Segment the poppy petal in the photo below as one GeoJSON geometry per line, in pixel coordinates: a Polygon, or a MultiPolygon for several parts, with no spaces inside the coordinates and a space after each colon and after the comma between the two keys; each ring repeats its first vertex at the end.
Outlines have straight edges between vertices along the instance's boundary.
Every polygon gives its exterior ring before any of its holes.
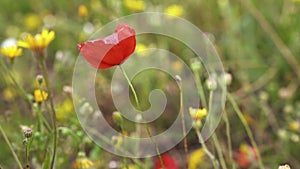
{"type": "Polygon", "coordinates": [[[122,63],[134,52],[136,44],[135,33],[134,29],[126,24],[122,23],[116,26],[117,27],[114,33],[102,39],[84,42],[84,43],[77,45],[80,51],[83,56],[90,64],[92,66],[98,69],[105,69],[122,63]]]}

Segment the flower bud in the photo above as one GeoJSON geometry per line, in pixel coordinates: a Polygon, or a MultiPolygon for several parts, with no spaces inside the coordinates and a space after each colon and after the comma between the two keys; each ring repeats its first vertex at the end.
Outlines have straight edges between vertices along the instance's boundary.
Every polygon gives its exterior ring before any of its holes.
{"type": "Polygon", "coordinates": [[[143,119],[142,115],[141,114],[137,114],[135,117],[135,121],[139,123],[141,123],[143,119]]]}
{"type": "Polygon", "coordinates": [[[192,123],[193,128],[196,129],[200,129],[202,125],[202,122],[199,120],[195,121],[192,123]]]}
{"type": "Polygon", "coordinates": [[[24,130],[24,134],[26,138],[30,138],[31,137],[33,132],[32,129],[28,128],[29,129],[24,130]]]}
{"type": "Polygon", "coordinates": [[[191,59],[190,63],[191,61],[191,68],[193,71],[197,71],[201,69],[201,63],[198,58],[195,58],[191,59]]]}
{"type": "Polygon", "coordinates": [[[287,164],[283,165],[282,165],[277,168],[279,169],[290,169],[290,166],[287,164]]]}
{"type": "Polygon", "coordinates": [[[178,74],[177,76],[176,74],[175,79],[177,82],[181,82],[182,80],[180,76],[178,74]]]}
{"type": "Polygon", "coordinates": [[[120,126],[123,122],[123,118],[120,112],[116,111],[114,112],[113,112],[112,116],[114,123],[120,126]]]}
{"type": "Polygon", "coordinates": [[[217,83],[215,79],[216,78],[210,77],[206,80],[206,85],[208,89],[212,91],[216,89],[217,87],[217,83]]]}
{"type": "Polygon", "coordinates": [[[228,73],[225,73],[225,83],[227,86],[231,85],[232,81],[232,74],[228,73]]]}
{"type": "Polygon", "coordinates": [[[23,140],[23,144],[26,145],[28,144],[28,139],[26,138],[24,139],[23,140]]]}
{"type": "Polygon", "coordinates": [[[40,85],[42,85],[44,81],[44,79],[43,75],[37,75],[36,78],[37,83],[40,85]]]}

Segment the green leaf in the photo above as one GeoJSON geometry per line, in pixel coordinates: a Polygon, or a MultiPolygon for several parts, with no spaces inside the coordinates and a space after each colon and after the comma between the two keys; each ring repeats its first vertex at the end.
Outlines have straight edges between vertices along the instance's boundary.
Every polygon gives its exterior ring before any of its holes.
{"type": "Polygon", "coordinates": [[[51,157],[50,153],[48,153],[43,165],[43,169],[48,169],[50,166],[50,161],[51,157]]]}

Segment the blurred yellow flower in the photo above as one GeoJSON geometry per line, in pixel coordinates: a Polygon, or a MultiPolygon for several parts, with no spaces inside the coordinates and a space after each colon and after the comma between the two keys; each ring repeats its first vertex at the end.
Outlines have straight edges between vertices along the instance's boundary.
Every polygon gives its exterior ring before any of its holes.
{"type": "Polygon", "coordinates": [[[78,8],[78,14],[80,17],[84,17],[88,16],[88,10],[86,6],[84,5],[80,5],[78,8]]]}
{"type": "Polygon", "coordinates": [[[24,21],[24,25],[26,29],[30,30],[34,30],[39,28],[42,22],[40,16],[36,14],[32,13],[33,14],[29,14],[25,16],[24,21]]]}
{"type": "Polygon", "coordinates": [[[205,153],[203,149],[199,149],[197,150],[196,150],[192,153],[191,154],[188,161],[188,169],[197,169],[199,168],[201,163],[204,159],[205,155],[205,153]]]}
{"type": "Polygon", "coordinates": [[[56,109],[57,120],[64,121],[62,120],[67,120],[70,115],[73,114],[74,110],[73,103],[70,99],[67,99],[63,101],[62,104],[58,105],[56,108],[56,109]]]}
{"type": "Polygon", "coordinates": [[[178,73],[182,71],[183,66],[182,62],[178,61],[176,61],[172,63],[172,69],[176,71],[178,73]]]}
{"type": "Polygon", "coordinates": [[[295,3],[300,3],[300,0],[291,0],[295,3]]]}
{"type": "Polygon", "coordinates": [[[77,156],[76,160],[73,164],[73,168],[76,169],[87,169],[93,166],[93,162],[87,158],[85,153],[83,152],[79,152],[77,156]]]}
{"type": "Polygon", "coordinates": [[[165,13],[167,13],[167,14],[179,17],[183,15],[184,11],[184,8],[183,10],[182,6],[174,4],[175,5],[172,5],[165,9],[165,13]]]}
{"type": "Polygon", "coordinates": [[[40,103],[46,100],[47,100],[48,94],[48,93],[42,90],[38,89],[37,89],[35,90],[34,91],[34,98],[37,103],[40,103]]]}
{"type": "Polygon", "coordinates": [[[243,115],[247,123],[247,124],[251,125],[253,122],[254,121],[252,117],[247,113],[243,113],[243,115]]]}
{"type": "Polygon", "coordinates": [[[17,94],[16,90],[15,89],[11,87],[8,87],[4,89],[2,94],[5,100],[9,101],[13,101],[17,94]]]}
{"type": "Polygon", "coordinates": [[[146,45],[140,43],[139,42],[136,46],[135,52],[140,56],[146,56],[147,54],[147,52],[145,50],[147,49],[146,45]]]}
{"type": "Polygon", "coordinates": [[[199,121],[204,118],[207,114],[207,110],[205,108],[201,109],[195,109],[191,107],[189,108],[189,112],[193,120],[198,121],[199,121]]]}
{"type": "Polygon", "coordinates": [[[143,0],[125,0],[124,3],[125,6],[129,9],[133,11],[143,11],[145,8],[145,4],[143,0]]]}
{"type": "Polygon", "coordinates": [[[27,34],[23,39],[18,41],[18,45],[22,47],[27,48],[35,52],[39,52],[37,53],[43,52],[44,49],[49,46],[49,44],[53,41],[55,37],[55,33],[54,31],[50,31],[46,29],[43,29],[41,33],[37,34],[34,36],[30,35],[32,34],[27,34]]]}
{"type": "Polygon", "coordinates": [[[22,55],[22,49],[17,47],[18,46],[9,46],[1,48],[1,50],[0,50],[2,54],[12,60],[17,57],[22,55]]]}
{"type": "Polygon", "coordinates": [[[293,121],[289,123],[289,128],[293,131],[299,131],[300,127],[300,122],[298,121],[293,121]]]}

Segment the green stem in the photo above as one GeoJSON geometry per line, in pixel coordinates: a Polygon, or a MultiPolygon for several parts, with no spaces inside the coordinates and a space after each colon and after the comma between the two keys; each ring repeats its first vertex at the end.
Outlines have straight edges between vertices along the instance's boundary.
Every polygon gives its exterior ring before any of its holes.
{"type": "MultiPolygon", "coordinates": [[[[212,137],[213,139],[213,141],[217,150],[218,156],[219,156],[221,165],[223,169],[227,169],[227,166],[226,166],[222,151],[222,149],[220,145],[219,141],[215,133],[214,133],[212,137]]],[[[212,103],[213,99],[212,101],[213,95],[213,90],[210,90],[209,95],[209,109],[211,109],[212,103]]]]}
{"type": "Polygon", "coordinates": [[[22,88],[18,82],[17,82],[12,73],[8,68],[2,61],[2,59],[0,59],[1,68],[2,66],[4,70],[12,81],[15,86],[20,92],[21,94],[25,99],[26,100],[30,103],[31,103],[31,100],[27,97],[27,93],[26,92],[23,88],[23,86],[22,88]]]}
{"type": "Polygon", "coordinates": [[[207,104],[205,95],[202,83],[201,82],[199,72],[196,70],[194,71],[196,80],[196,84],[198,88],[198,93],[200,97],[201,101],[202,108],[203,107],[207,107],[207,104]]]}
{"type": "Polygon", "coordinates": [[[227,167],[224,159],[221,145],[218,139],[216,134],[214,133],[212,137],[215,145],[216,147],[217,152],[220,159],[220,163],[223,169],[227,169],[227,167]]]}
{"type": "Polygon", "coordinates": [[[25,164],[28,165],[28,144],[26,144],[25,147],[25,164]]]}
{"type": "MultiPolygon", "coordinates": [[[[120,69],[127,81],[134,96],[135,101],[137,105],[139,111],[141,111],[141,109],[139,101],[135,90],[131,82],[126,73],[120,64],[119,67],[120,69]]],[[[163,169],[166,169],[163,162],[161,155],[159,151],[158,146],[154,140],[153,140],[151,132],[149,128],[148,123],[144,123],[145,125],[146,130],[149,137],[151,141],[154,145],[160,161],[161,165],[163,169]]],[[[145,121],[144,115],[141,112],[142,119],[145,121]]]]}
{"type": "Polygon", "coordinates": [[[9,148],[17,164],[20,169],[23,169],[22,165],[15,152],[14,151],[12,146],[6,134],[1,125],[0,123],[0,131],[4,138],[4,139],[8,145],[9,148]]]}
{"type": "Polygon", "coordinates": [[[185,159],[186,168],[188,168],[188,147],[186,135],[187,135],[186,133],[185,120],[184,111],[183,104],[183,100],[182,85],[180,80],[179,84],[180,96],[180,110],[182,123],[182,127],[184,139],[183,141],[184,145],[185,159]]]}
{"type": "Polygon", "coordinates": [[[53,101],[53,97],[52,92],[50,86],[48,75],[44,58],[40,58],[40,64],[42,71],[43,76],[44,76],[46,87],[48,91],[48,95],[50,103],[50,105],[52,112],[52,119],[51,117],[53,128],[53,154],[52,156],[50,168],[53,169],[54,167],[55,159],[56,155],[57,139],[57,131],[56,118],[56,114],[53,101]]]}
{"type": "Polygon", "coordinates": [[[230,162],[232,165],[232,169],[236,169],[235,162],[233,158],[232,151],[232,144],[230,130],[230,124],[228,118],[227,113],[224,109],[224,114],[223,118],[226,126],[226,133],[228,145],[228,150],[230,161],[230,162]]]}
{"type": "Polygon", "coordinates": [[[255,141],[251,130],[247,122],[238,106],[234,99],[231,95],[231,94],[227,92],[227,97],[233,108],[237,114],[241,121],[245,129],[250,140],[253,147],[254,148],[257,155],[259,167],[260,169],[264,169],[264,167],[259,150],[257,145],[255,141]]]}
{"type": "Polygon", "coordinates": [[[208,155],[212,162],[215,169],[219,169],[219,164],[214,155],[210,152],[205,143],[201,135],[199,128],[195,128],[195,129],[199,142],[201,145],[206,154],[208,155]]]}
{"type": "MultiPolygon", "coordinates": [[[[87,130],[91,132],[94,135],[98,137],[102,140],[107,144],[114,146],[114,145],[111,140],[104,136],[100,133],[94,130],[96,129],[92,128],[91,128],[87,126],[85,126],[87,130]]],[[[118,150],[123,153],[127,156],[132,156],[134,155],[126,151],[121,147],[117,147],[118,150]]],[[[143,166],[141,162],[136,159],[138,158],[132,158],[132,159],[136,165],[140,167],[141,168],[143,168],[143,166]]]]}

